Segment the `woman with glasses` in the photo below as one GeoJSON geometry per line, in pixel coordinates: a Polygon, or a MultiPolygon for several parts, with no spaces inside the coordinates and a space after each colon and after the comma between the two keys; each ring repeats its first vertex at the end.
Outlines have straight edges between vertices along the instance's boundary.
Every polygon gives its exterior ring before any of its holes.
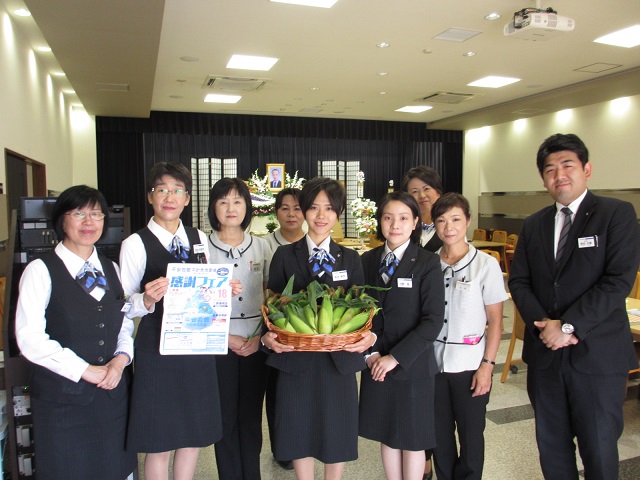
{"type": "MultiPolygon", "coordinates": [[[[124,290],[131,304],[128,315],[142,317],[135,339],[136,358],[131,403],[131,415],[128,431],[127,448],[132,451],[146,453],[144,469],[146,480],[167,479],[171,451],[175,450],[173,465],[173,479],[191,479],[194,475],[200,448],[213,444],[221,438],[222,432],[216,361],[213,355],[161,355],[159,351],[164,296],[168,288],[168,280],[165,276],[168,263],[207,263],[209,256],[206,234],[196,229],[184,226],[179,217],[190,201],[189,191],[192,184],[191,174],[185,166],[172,163],[158,163],[150,169],[147,179],[147,200],[152,205],[154,214],[145,228],[132,235],[122,243],[120,259],[124,290]]],[[[239,284],[234,283],[235,294],[240,290],[239,284]]]]}
{"type": "Polygon", "coordinates": [[[53,206],[52,219],[59,243],[54,250],[31,262],[26,268],[20,280],[20,291],[16,312],[16,338],[22,353],[33,365],[30,387],[34,427],[35,452],[39,479],[54,480],[77,478],[104,480],[124,480],[134,471],[137,462],[136,453],[125,450],[129,391],[126,367],[133,357],[133,322],[122,313],[125,302],[117,265],[97,252],[95,244],[106,232],[108,210],[106,201],[99,191],[86,186],[74,186],[64,191],[53,206]]]}
{"type": "Polygon", "coordinates": [[[437,200],[432,208],[437,234],[444,244],[439,252],[445,290],[445,322],[434,345],[439,372],[436,376],[435,387],[435,415],[436,449],[434,455],[436,472],[438,480],[469,479],[481,480],[484,461],[484,436],[486,409],[492,384],[492,374],[502,333],[503,302],[507,299],[502,272],[496,259],[467,243],[466,236],[471,217],[469,204],[466,198],[456,193],[448,193],[437,200]]]}

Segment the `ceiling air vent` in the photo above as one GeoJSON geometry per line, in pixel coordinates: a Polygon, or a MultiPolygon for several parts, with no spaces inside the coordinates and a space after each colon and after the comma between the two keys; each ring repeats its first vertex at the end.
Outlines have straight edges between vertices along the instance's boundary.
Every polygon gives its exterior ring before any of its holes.
{"type": "Polygon", "coordinates": [[[419,99],[419,101],[433,103],[457,104],[476,97],[476,95],[474,94],[454,93],[450,92],[438,92],[433,94],[419,99]]]}
{"type": "Polygon", "coordinates": [[[211,75],[206,78],[202,88],[208,89],[214,91],[219,91],[223,92],[232,91],[236,92],[240,91],[243,92],[256,91],[262,88],[269,80],[264,79],[246,78],[238,77],[216,76],[211,75]]]}

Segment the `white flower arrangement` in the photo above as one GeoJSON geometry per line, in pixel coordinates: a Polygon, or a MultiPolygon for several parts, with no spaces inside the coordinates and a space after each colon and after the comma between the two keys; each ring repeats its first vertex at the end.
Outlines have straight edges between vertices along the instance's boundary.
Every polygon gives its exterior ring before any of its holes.
{"type": "MultiPolygon", "coordinates": [[[[247,183],[251,191],[252,202],[253,206],[253,216],[267,216],[275,214],[275,194],[270,190],[268,174],[263,177],[258,175],[258,169],[251,176],[247,183]]],[[[285,176],[285,181],[284,188],[294,188],[301,189],[305,181],[303,177],[298,177],[298,171],[296,171],[292,179],[288,173],[285,176]]]]}
{"type": "Polygon", "coordinates": [[[376,203],[374,201],[364,198],[357,198],[352,201],[350,205],[355,225],[356,231],[360,237],[371,235],[376,233],[377,227],[377,223],[375,216],[377,209],[376,203]]]}

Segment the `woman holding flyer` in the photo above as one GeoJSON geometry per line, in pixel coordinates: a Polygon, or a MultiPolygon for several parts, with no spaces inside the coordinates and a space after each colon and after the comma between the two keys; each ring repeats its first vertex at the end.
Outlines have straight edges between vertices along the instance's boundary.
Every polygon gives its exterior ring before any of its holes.
{"type": "MultiPolygon", "coordinates": [[[[127,445],[128,450],[146,453],[144,472],[146,480],[167,479],[171,451],[175,450],[173,465],[173,479],[193,479],[200,448],[218,441],[222,434],[222,429],[215,356],[209,355],[161,355],[159,351],[164,296],[168,288],[167,265],[171,263],[206,263],[209,255],[205,234],[197,229],[183,226],[179,216],[189,203],[192,180],[189,170],[184,165],[169,163],[158,163],[151,168],[147,180],[147,198],[155,213],[145,228],[132,235],[122,243],[120,258],[123,288],[131,306],[127,315],[131,318],[142,317],[135,340],[135,373],[133,383],[127,445]]],[[[236,282],[233,287],[236,294],[242,289],[236,282]]]]}

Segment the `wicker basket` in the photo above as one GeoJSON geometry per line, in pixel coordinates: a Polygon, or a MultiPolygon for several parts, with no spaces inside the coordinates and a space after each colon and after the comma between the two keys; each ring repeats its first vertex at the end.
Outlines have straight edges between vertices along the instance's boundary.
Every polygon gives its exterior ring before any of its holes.
{"type": "Polygon", "coordinates": [[[327,352],[344,350],[344,347],[349,344],[355,343],[364,338],[371,329],[372,319],[374,315],[375,309],[371,308],[368,320],[364,326],[353,332],[342,334],[303,334],[289,331],[279,328],[270,321],[268,317],[268,308],[263,304],[262,309],[263,318],[268,330],[277,333],[278,337],[277,341],[285,345],[293,346],[295,351],[308,351],[327,352]]]}

